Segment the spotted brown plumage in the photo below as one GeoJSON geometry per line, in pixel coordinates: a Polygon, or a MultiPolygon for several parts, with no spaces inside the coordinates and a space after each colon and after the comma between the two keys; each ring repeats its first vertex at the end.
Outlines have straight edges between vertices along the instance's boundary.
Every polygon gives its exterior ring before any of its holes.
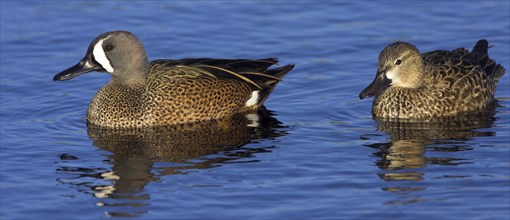
{"type": "Polygon", "coordinates": [[[498,80],[504,75],[505,69],[488,57],[488,42],[484,40],[479,40],[471,52],[463,48],[454,49],[450,51],[444,50],[437,50],[421,54],[414,45],[404,42],[396,42],[386,47],[379,56],[378,69],[376,77],[372,83],[359,94],[360,98],[375,96],[372,107],[372,113],[375,118],[426,119],[453,116],[470,112],[482,111],[495,104],[494,94],[498,80]]]}
{"type": "Polygon", "coordinates": [[[261,106],[281,79],[295,66],[288,65],[272,69],[268,69],[279,61],[275,58],[259,59],[255,60],[241,59],[223,59],[201,58],[173,60],[163,59],[148,62],[145,50],[141,42],[131,33],[124,31],[115,31],[102,34],[91,43],[85,56],[79,63],[56,75],[53,80],[69,80],[81,74],[93,71],[109,72],[113,78],[102,88],[98,92],[91,102],[87,111],[87,121],[98,126],[120,128],[154,126],[195,122],[222,118],[237,113],[255,110],[261,106]]]}

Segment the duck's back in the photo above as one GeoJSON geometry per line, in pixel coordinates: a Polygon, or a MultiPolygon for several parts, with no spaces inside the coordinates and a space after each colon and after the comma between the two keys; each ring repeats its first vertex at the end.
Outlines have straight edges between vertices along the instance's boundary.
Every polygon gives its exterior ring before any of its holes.
{"type": "Polygon", "coordinates": [[[483,109],[494,102],[494,95],[499,78],[504,74],[504,68],[488,57],[488,42],[485,40],[479,40],[471,52],[463,48],[459,48],[451,51],[446,51],[442,50],[429,52],[422,55],[424,62],[426,82],[423,84],[438,98],[445,98],[451,114],[479,110],[483,109]]]}

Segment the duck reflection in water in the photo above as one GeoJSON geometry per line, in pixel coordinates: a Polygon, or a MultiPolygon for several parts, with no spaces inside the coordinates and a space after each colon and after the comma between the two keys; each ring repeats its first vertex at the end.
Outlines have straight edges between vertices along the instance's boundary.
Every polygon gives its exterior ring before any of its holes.
{"type": "MultiPolygon", "coordinates": [[[[286,134],[286,128],[274,117],[272,112],[262,108],[257,112],[250,114],[238,114],[233,117],[199,123],[183,124],[172,126],[130,129],[107,129],[88,124],[88,135],[93,141],[93,145],[103,150],[111,152],[104,163],[111,164],[111,170],[84,168],[77,168],[61,167],[56,172],[68,172],[75,175],[79,173],[79,178],[71,179],[60,179],[59,181],[76,187],[101,199],[96,205],[116,207],[129,206],[131,211],[136,207],[149,206],[150,195],[143,189],[148,183],[159,180],[161,176],[176,174],[184,174],[191,170],[212,168],[227,162],[256,162],[256,160],[238,160],[242,158],[251,158],[255,153],[271,152],[272,145],[258,148],[242,147],[247,144],[275,138],[286,134]],[[90,177],[105,181],[110,184],[98,185],[99,180],[91,184],[90,177]],[[82,189],[85,184],[88,189],[82,189]]],[[[108,216],[138,216],[146,211],[137,210],[137,212],[124,211],[114,212],[107,212],[108,216]]],[[[67,156],[61,159],[66,160],[67,156]]]]}
{"type": "Polygon", "coordinates": [[[468,163],[472,163],[469,159],[457,157],[455,153],[473,149],[467,142],[474,137],[495,136],[495,132],[481,131],[477,129],[491,127],[494,120],[496,104],[485,111],[460,115],[453,117],[444,117],[426,121],[395,119],[390,120],[384,119],[376,119],[378,125],[377,130],[387,133],[391,142],[376,143],[365,145],[378,150],[374,155],[381,159],[376,162],[376,166],[385,171],[377,175],[382,179],[390,183],[395,186],[381,187],[385,191],[392,192],[400,194],[402,200],[394,201],[388,201],[387,204],[397,204],[419,202],[426,200],[415,196],[411,196],[413,191],[427,190],[425,187],[415,187],[412,182],[424,180],[426,169],[422,169],[428,165],[455,166],[468,163]],[[426,152],[436,155],[444,155],[449,157],[437,157],[425,156],[426,152]]]}

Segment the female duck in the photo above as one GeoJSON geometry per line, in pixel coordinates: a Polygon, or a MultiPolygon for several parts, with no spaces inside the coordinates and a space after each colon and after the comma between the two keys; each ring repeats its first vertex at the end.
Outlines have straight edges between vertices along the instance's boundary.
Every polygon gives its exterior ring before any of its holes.
{"type": "Polygon", "coordinates": [[[463,113],[482,111],[495,102],[494,94],[498,80],[506,70],[488,56],[488,42],[484,40],[479,40],[471,52],[463,48],[459,48],[451,51],[443,50],[438,50],[420,54],[414,45],[404,42],[396,42],[388,46],[380,53],[377,73],[373,82],[358,95],[361,99],[371,96],[375,96],[372,108],[372,115],[377,118],[428,119],[440,117],[454,116],[463,113]]]}

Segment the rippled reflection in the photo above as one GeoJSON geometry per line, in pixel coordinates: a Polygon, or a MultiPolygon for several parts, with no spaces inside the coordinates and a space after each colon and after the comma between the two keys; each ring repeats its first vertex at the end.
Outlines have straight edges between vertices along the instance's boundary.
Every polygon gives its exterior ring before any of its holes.
{"type": "MultiPolygon", "coordinates": [[[[270,152],[272,146],[257,148],[242,148],[247,144],[258,140],[274,138],[286,134],[285,127],[266,110],[261,110],[260,112],[246,115],[242,114],[229,118],[201,123],[141,129],[119,130],[106,129],[88,124],[88,135],[93,141],[93,145],[103,150],[111,152],[103,162],[112,166],[111,171],[103,168],[61,167],[56,172],[72,174],[72,178],[61,178],[57,180],[62,183],[68,184],[82,192],[91,194],[99,199],[96,206],[109,206],[106,216],[137,216],[147,212],[151,195],[143,189],[148,183],[159,180],[162,176],[176,174],[184,174],[193,169],[204,169],[214,167],[226,162],[234,162],[241,158],[252,158],[254,153],[270,152]],[[121,207],[131,207],[126,209],[121,207]]],[[[61,160],[74,160],[79,158],[71,155],[61,155],[61,160]]],[[[256,162],[256,160],[243,160],[238,162],[256,162]]]]}
{"type": "Polygon", "coordinates": [[[424,167],[428,164],[447,166],[456,166],[467,163],[474,163],[468,159],[454,153],[473,149],[467,141],[474,137],[487,136],[494,136],[495,132],[487,132],[476,130],[482,128],[490,128],[494,120],[495,107],[481,113],[460,115],[455,117],[436,119],[432,121],[423,122],[417,121],[396,120],[390,121],[376,119],[378,126],[377,130],[389,134],[390,142],[376,143],[367,146],[378,150],[374,155],[378,157],[376,164],[383,171],[377,175],[386,182],[394,183],[394,186],[386,187],[381,187],[385,191],[399,194],[399,199],[385,202],[388,204],[405,204],[424,201],[426,199],[415,196],[412,196],[413,192],[426,190],[426,187],[412,187],[412,182],[420,181],[424,180],[426,175],[424,167]],[[448,157],[433,157],[435,155],[446,156],[448,157]],[[426,156],[429,151],[433,156],[426,156]]]}

